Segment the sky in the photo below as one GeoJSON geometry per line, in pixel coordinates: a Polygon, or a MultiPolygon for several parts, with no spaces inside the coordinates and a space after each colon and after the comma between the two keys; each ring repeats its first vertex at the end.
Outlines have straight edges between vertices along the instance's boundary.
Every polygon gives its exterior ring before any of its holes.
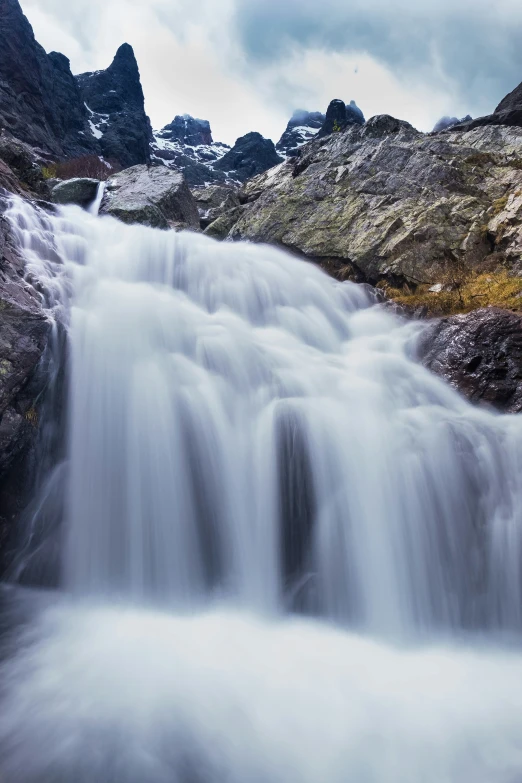
{"type": "Polygon", "coordinates": [[[277,142],[295,108],[324,112],[331,99],[355,100],[367,117],[386,113],[408,121],[421,130],[430,130],[441,115],[476,116],[489,113],[522,79],[522,0],[293,0],[20,0],[39,41],[47,51],[61,51],[69,57],[74,74],[108,67],[119,45],[125,41],[133,45],[141,73],[147,111],[155,128],[163,127],[177,114],[187,113],[210,121],[214,140],[233,143],[236,138],[254,129],[277,142]]]}

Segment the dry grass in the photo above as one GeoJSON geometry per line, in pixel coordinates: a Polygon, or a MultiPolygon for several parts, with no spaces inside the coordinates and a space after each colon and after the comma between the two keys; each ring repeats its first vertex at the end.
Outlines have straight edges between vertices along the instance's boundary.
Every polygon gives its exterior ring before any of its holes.
{"type": "Polygon", "coordinates": [[[402,289],[397,289],[387,286],[385,282],[381,282],[378,286],[386,292],[387,297],[401,305],[411,309],[426,308],[429,315],[435,316],[465,313],[480,307],[495,306],[514,311],[522,311],[522,278],[509,276],[506,270],[500,269],[494,272],[481,274],[471,273],[466,277],[458,281],[444,282],[444,289],[439,294],[428,291],[429,286],[419,286],[413,291],[406,286],[402,289]]]}

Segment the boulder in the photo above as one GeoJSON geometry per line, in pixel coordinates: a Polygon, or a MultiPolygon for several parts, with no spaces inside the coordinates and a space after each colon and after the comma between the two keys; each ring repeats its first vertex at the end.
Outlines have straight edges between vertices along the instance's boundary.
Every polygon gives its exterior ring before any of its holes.
{"type": "Polygon", "coordinates": [[[54,186],[51,193],[51,198],[54,203],[63,205],[68,204],[76,204],[83,207],[90,205],[95,200],[100,182],[96,179],[86,178],[74,178],[59,183],[54,186]]]}
{"type": "Polygon", "coordinates": [[[196,204],[182,173],[171,170],[163,166],[149,167],[142,164],[127,169],[111,177],[107,182],[99,213],[110,215],[128,223],[139,223],[158,228],[199,229],[199,216],[196,204]]]}
{"type": "Polygon", "coordinates": [[[246,182],[239,192],[240,201],[247,206],[229,233],[230,238],[273,243],[299,253],[339,273],[357,281],[374,284],[384,281],[395,287],[437,284],[464,271],[483,271],[500,264],[517,275],[522,269],[522,129],[502,126],[478,128],[468,133],[451,131],[436,135],[420,133],[407,123],[386,115],[371,118],[365,125],[353,125],[342,131],[310,142],[298,151],[298,156],[246,182]]]}
{"type": "Polygon", "coordinates": [[[419,357],[425,366],[442,377],[466,396],[469,400],[478,404],[491,406],[503,412],[514,413],[522,411],[522,317],[518,314],[497,308],[482,308],[466,314],[452,316],[431,323],[421,337],[418,349],[419,357]]]}

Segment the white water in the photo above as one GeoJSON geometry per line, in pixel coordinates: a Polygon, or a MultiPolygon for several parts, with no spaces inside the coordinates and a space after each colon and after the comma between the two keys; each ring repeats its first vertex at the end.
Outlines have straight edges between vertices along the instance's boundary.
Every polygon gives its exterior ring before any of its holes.
{"type": "Polygon", "coordinates": [[[70,323],[72,363],[67,517],[64,534],[63,577],[70,601],[43,612],[23,643],[23,652],[5,666],[6,701],[0,722],[0,768],[10,781],[107,781],[111,783],[239,781],[515,782],[522,776],[522,654],[501,642],[500,632],[519,632],[521,623],[521,423],[518,417],[502,417],[474,408],[412,360],[418,325],[403,323],[372,304],[364,289],[330,280],[317,269],[273,249],[243,244],[218,244],[199,236],[131,227],[70,208],[51,218],[17,201],[10,212],[26,251],[28,273],[47,289],[46,302],[55,317],[70,323]],[[287,613],[295,608],[331,619],[338,627],[292,619],[287,613]],[[456,637],[474,628],[466,643],[456,637]]]}

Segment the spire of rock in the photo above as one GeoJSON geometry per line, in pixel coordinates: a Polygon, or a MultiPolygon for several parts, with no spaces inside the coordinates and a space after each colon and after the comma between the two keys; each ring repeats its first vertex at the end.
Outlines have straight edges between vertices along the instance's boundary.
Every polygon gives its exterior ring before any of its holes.
{"type": "Polygon", "coordinates": [[[332,133],[345,130],[348,126],[356,124],[362,125],[365,121],[363,113],[357,106],[355,102],[351,101],[347,107],[341,99],[333,99],[329,105],[326,113],[326,117],[322,127],[318,133],[318,137],[323,137],[332,133]]]}

